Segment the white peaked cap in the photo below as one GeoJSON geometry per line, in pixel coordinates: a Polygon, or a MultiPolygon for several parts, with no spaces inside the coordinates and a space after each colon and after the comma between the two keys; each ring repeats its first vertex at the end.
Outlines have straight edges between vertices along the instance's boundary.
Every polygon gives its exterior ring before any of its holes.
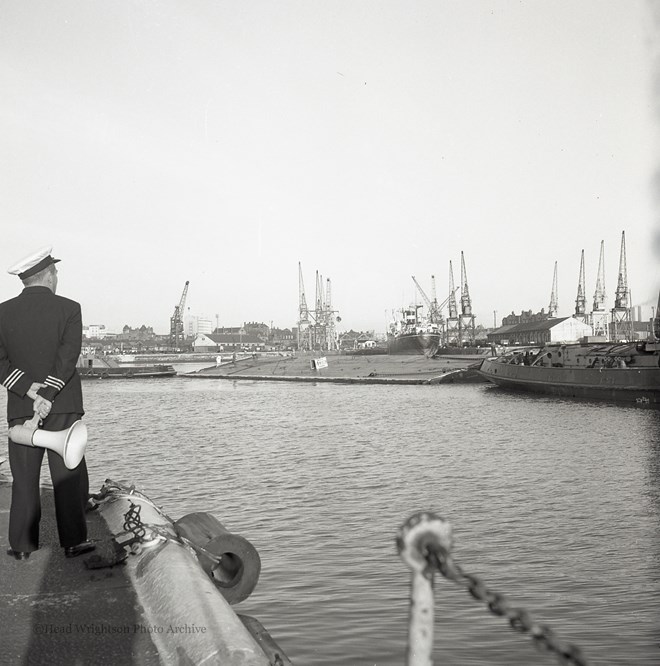
{"type": "Polygon", "coordinates": [[[7,271],[9,274],[16,275],[23,279],[34,275],[52,264],[59,262],[61,260],[51,257],[52,246],[46,246],[34,253],[22,259],[11,266],[7,271]]]}

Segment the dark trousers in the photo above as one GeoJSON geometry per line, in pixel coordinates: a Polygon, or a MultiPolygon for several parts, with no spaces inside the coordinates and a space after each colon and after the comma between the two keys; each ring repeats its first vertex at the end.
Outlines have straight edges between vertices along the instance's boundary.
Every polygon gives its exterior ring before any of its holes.
{"type": "MultiPolygon", "coordinates": [[[[60,545],[67,548],[87,540],[87,529],[85,507],[89,494],[89,481],[85,459],[73,470],[67,469],[61,456],[56,452],[48,449],[17,444],[9,440],[9,460],[13,478],[9,528],[9,542],[12,550],[30,552],[39,549],[39,526],[41,515],[40,474],[44,451],[47,451],[49,468],[54,490],[55,511],[60,545]]],[[[81,417],[77,414],[50,414],[43,423],[42,429],[52,432],[66,430],[81,417]]],[[[9,427],[26,422],[27,417],[9,421],[9,427]]]]}

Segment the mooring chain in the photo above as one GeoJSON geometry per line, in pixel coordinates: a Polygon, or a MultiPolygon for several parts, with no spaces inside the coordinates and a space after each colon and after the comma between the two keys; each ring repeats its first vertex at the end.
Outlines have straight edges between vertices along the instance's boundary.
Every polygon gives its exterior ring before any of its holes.
{"type": "Polygon", "coordinates": [[[134,541],[139,542],[146,536],[146,530],[144,524],[142,523],[140,515],[142,507],[130,501],[130,507],[125,514],[123,527],[126,533],[132,533],[134,537],[134,541]]]}
{"type": "Polygon", "coordinates": [[[456,564],[446,550],[437,544],[426,546],[424,555],[430,567],[440,573],[446,578],[453,581],[466,588],[473,598],[485,603],[492,614],[506,618],[513,629],[521,633],[529,633],[538,649],[552,652],[558,656],[562,663],[578,666],[587,666],[587,662],[578,646],[561,642],[550,627],[535,622],[529,612],[523,608],[512,607],[504,596],[491,590],[480,578],[475,575],[464,572],[460,565],[456,564]]]}
{"type": "Polygon", "coordinates": [[[221,562],[221,557],[190,541],[182,537],[175,537],[166,529],[161,526],[143,523],[141,519],[141,512],[142,506],[131,502],[130,507],[124,516],[124,522],[123,527],[125,535],[132,534],[133,536],[127,539],[119,539],[123,547],[129,547],[136,543],[142,543],[151,539],[144,539],[147,535],[147,528],[151,531],[152,538],[159,537],[163,541],[168,541],[176,544],[182,546],[186,545],[195,550],[203,552],[208,558],[217,563],[221,562]]]}
{"type": "Polygon", "coordinates": [[[531,635],[537,648],[554,653],[562,663],[577,666],[588,666],[578,646],[559,641],[549,627],[536,623],[525,609],[512,607],[504,596],[489,589],[479,577],[463,571],[461,567],[452,560],[453,538],[451,524],[436,513],[426,511],[413,514],[400,528],[396,541],[399,554],[412,571],[407,658],[407,666],[432,666],[434,615],[434,575],[436,571],[462,586],[476,599],[484,602],[493,615],[507,618],[513,630],[531,635]]]}

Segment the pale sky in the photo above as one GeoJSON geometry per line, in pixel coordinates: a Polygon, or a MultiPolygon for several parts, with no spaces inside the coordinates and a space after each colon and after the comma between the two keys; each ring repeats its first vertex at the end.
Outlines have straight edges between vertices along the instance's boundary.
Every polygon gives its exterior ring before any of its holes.
{"type": "Polygon", "coordinates": [[[429,296],[434,274],[439,301],[447,296],[449,260],[460,285],[460,252],[464,251],[473,310],[485,327],[512,311],[548,309],[556,260],[560,316],[574,312],[581,249],[585,249],[586,289],[590,305],[595,287],[600,241],[604,239],[607,306],[612,307],[617,278],[621,232],[626,232],[628,278],[634,304],[656,306],[660,284],[659,214],[658,109],[658,4],[623,0],[450,0],[337,0],[221,1],[0,0],[0,209],[2,217],[0,301],[15,295],[22,286],[4,270],[32,250],[51,243],[59,263],[59,293],[82,303],[84,324],[104,324],[112,331],[145,324],[164,334],[187,279],[190,283],[186,311],[232,327],[254,320],[280,327],[294,327],[298,314],[298,262],[302,263],[308,305],[314,302],[315,271],[331,279],[333,305],[343,319],[340,329],[383,331],[392,311],[415,299],[414,274],[429,296]]]}

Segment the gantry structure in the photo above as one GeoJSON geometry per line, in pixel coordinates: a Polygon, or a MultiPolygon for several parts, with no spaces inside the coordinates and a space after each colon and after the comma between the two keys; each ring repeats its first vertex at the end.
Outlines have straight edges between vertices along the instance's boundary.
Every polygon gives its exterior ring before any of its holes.
{"type": "Polygon", "coordinates": [[[336,350],[340,347],[336,325],[342,320],[337,311],[332,307],[332,294],[331,281],[328,277],[324,285],[322,276],[316,271],[315,290],[315,305],[313,311],[308,308],[301,265],[299,261],[299,307],[298,330],[298,349],[305,351],[315,351],[336,350]]]}
{"type": "Polygon", "coordinates": [[[459,317],[459,346],[475,344],[475,316],[472,311],[471,299],[469,292],[467,276],[463,251],[461,251],[461,313],[459,317]]]}
{"type": "Polygon", "coordinates": [[[578,286],[575,304],[575,310],[574,317],[583,323],[587,323],[586,300],[585,271],[584,264],[584,249],[582,249],[579,273],[578,286]]]}
{"type": "Polygon", "coordinates": [[[558,310],[557,273],[557,261],[555,261],[554,268],[554,272],[551,295],[550,301],[548,309],[548,318],[553,318],[557,317],[558,310]]]}
{"type": "Polygon", "coordinates": [[[627,277],[625,235],[623,230],[621,240],[619,268],[614,307],[611,310],[611,339],[614,341],[629,341],[633,339],[633,328],[631,312],[631,297],[627,277]]]}
{"type": "Polygon", "coordinates": [[[448,315],[446,321],[446,339],[445,341],[447,346],[460,346],[461,342],[461,334],[457,303],[455,293],[457,291],[454,282],[452,262],[450,259],[449,264],[449,291],[447,300],[448,308],[448,315]]]}
{"type": "Polygon", "coordinates": [[[590,321],[595,336],[609,337],[609,328],[610,316],[606,309],[605,276],[604,251],[604,241],[601,239],[599,262],[596,286],[593,299],[593,306],[590,321]]]}

